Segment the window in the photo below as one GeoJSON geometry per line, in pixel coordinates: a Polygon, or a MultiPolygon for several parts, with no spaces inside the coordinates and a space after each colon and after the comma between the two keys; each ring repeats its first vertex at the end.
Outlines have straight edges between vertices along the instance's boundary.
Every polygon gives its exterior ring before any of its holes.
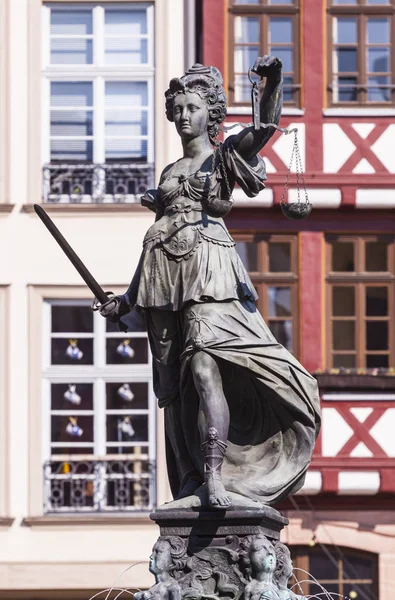
{"type": "Polygon", "coordinates": [[[394,101],[393,91],[394,83],[392,72],[393,66],[395,0],[337,0],[329,2],[328,16],[329,20],[328,27],[330,47],[329,74],[329,104],[361,105],[392,105],[394,101]]]}
{"type": "Polygon", "coordinates": [[[153,6],[143,3],[104,4],[100,5],[68,4],[47,4],[43,9],[43,95],[45,129],[43,133],[44,195],[46,201],[132,201],[136,195],[147,188],[154,160],[153,135],[153,6]]]}
{"type": "Polygon", "coordinates": [[[297,327],[297,240],[295,236],[248,234],[233,234],[237,250],[249,274],[259,296],[258,307],[264,319],[279,342],[296,356],[298,351],[297,327]]]}
{"type": "Polygon", "coordinates": [[[394,345],[394,238],[383,236],[327,236],[327,274],[329,321],[329,336],[328,361],[331,368],[388,368],[394,365],[395,358],[394,345]]]}
{"type": "MultiPolygon", "coordinates": [[[[325,597],[322,588],[311,580],[315,579],[334,597],[356,598],[358,600],[378,600],[378,564],[377,555],[355,550],[325,545],[326,546],[309,548],[305,547],[297,547],[291,549],[294,566],[294,574],[296,579],[302,581],[301,586],[304,595],[325,597]],[[308,578],[310,583],[305,582],[308,578]]],[[[299,585],[297,583],[293,589],[296,594],[301,593],[299,585]]]]}
{"type": "Polygon", "coordinates": [[[249,67],[253,65],[257,57],[267,54],[271,54],[280,58],[283,64],[284,86],[284,103],[293,106],[300,106],[299,61],[299,0],[294,0],[232,0],[229,10],[230,14],[229,33],[229,61],[230,67],[229,82],[229,95],[231,105],[242,105],[251,103],[251,84],[247,76],[249,67]]]}
{"type": "Polygon", "coordinates": [[[120,333],[116,325],[107,322],[97,313],[93,313],[88,301],[47,300],[44,304],[44,337],[45,341],[43,383],[43,416],[44,503],[46,512],[141,510],[150,510],[154,503],[155,416],[155,403],[151,387],[151,373],[147,336],[143,319],[137,313],[133,313],[134,325],[132,333],[120,333]]]}

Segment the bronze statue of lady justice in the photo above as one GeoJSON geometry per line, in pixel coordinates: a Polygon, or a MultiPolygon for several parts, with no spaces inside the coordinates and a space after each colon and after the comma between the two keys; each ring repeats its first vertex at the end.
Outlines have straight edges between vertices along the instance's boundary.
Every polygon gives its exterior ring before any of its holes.
{"type": "MultiPolygon", "coordinates": [[[[127,320],[127,313],[135,309],[144,312],[153,360],[154,391],[165,414],[167,469],[174,499],[187,498],[204,490],[206,506],[228,510],[241,497],[267,504],[273,504],[297,491],[303,484],[319,427],[319,401],[316,381],[274,337],[256,308],[257,295],[223,220],[232,207],[232,190],[236,182],[249,197],[254,197],[263,189],[266,176],[264,162],[259,153],[274,133],[274,128],[244,128],[239,134],[228,136],[222,145],[217,142],[220,126],[226,116],[226,97],[220,72],[215,68],[196,64],[180,78],[172,79],[166,94],[166,117],[174,124],[182,142],[183,156],[163,170],[157,190],[148,190],[141,203],[155,213],[155,222],[146,233],[138,268],[126,293],[99,305],[100,314],[113,321],[127,320]]],[[[282,105],[282,63],[274,57],[257,58],[252,70],[266,81],[259,107],[261,124],[279,123],[282,105]]]]}

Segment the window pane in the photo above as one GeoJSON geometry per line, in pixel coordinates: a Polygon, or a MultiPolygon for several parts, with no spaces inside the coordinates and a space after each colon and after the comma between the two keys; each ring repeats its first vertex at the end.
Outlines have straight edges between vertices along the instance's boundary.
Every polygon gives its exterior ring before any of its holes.
{"type": "MultiPolygon", "coordinates": [[[[107,422],[106,426],[107,432],[107,442],[141,442],[148,441],[148,415],[127,415],[123,416],[119,415],[107,415],[107,422]],[[125,418],[130,420],[125,422],[125,418]]],[[[112,448],[113,453],[116,448],[112,448]]],[[[112,452],[110,448],[108,452],[112,452]]]]}
{"type": "Polygon", "coordinates": [[[91,162],[93,159],[93,146],[92,141],[84,140],[75,140],[71,139],[69,140],[51,140],[50,148],[51,156],[51,160],[62,161],[78,161],[91,162]]]}
{"type": "Polygon", "coordinates": [[[259,17],[243,17],[239,16],[235,18],[234,27],[235,43],[255,43],[259,44],[259,17]]]}
{"type": "Polygon", "coordinates": [[[51,8],[51,27],[50,31],[51,35],[90,35],[93,33],[92,26],[92,10],[88,9],[74,11],[69,8],[67,10],[60,8],[51,8]]]}
{"type": "Polygon", "coordinates": [[[256,5],[260,3],[260,0],[236,0],[236,4],[240,4],[244,5],[247,4],[251,4],[256,5]]]}
{"type": "Polygon", "coordinates": [[[76,38],[53,38],[51,41],[51,55],[50,60],[51,64],[93,64],[93,44],[92,39],[76,38]]]}
{"type": "Polygon", "coordinates": [[[287,287],[268,287],[268,302],[269,308],[268,312],[270,317],[278,317],[291,316],[292,312],[291,303],[291,288],[287,287]]]}
{"type": "Polygon", "coordinates": [[[251,83],[246,75],[235,75],[234,92],[235,102],[251,102],[251,83]]]}
{"type": "Polygon", "coordinates": [[[93,339],[84,338],[71,340],[67,339],[56,338],[51,340],[51,365],[80,365],[93,364],[93,339]]]}
{"type": "Polygon", "coordinates": [[[106,383],[106,406],[108,410],[133,409],[148,409],[148,384],[139,382],[126,382],[110,382],[106,383]]]}
{"type": "Polygon", "coordinates": [[[291,47],[282,47],[276,46],[271,48],[271,53],[275,54],[275,56],[281,60],[283,65],[283,72],[293,72],[293,51],[291,47]]]}
{"type": "Polygon", "coordinates": [[[57,110],[55,111],[51,111],[51,117],[50,132],[51,136],[80,137],[93,136],[93,111],[76,110],[68,111],[57,110]]]}
{"type": "Polygon", "coordinates": [[[343,589],[343,593],[345,598],[356,598],[356,600],[363,600],[366,598],[374,600],[373,599],[377,598],[375,586],[372,584],[349,584],[345,583],[343,589]],[[355,592],[357,595],[351,593],[355,592]]]}
{"type": "Polygon", "coordinates": [[[127,108],[143,106],[148,106],[148,86],[146,82],[106,82],[105,87],[105,103],[106,107],[122,107],[127,108]]]}
{"type": "Polygon", "coordinates": [[[358,0],[333,0],[333,4],[338,5],[346,5],[351,4],[353,5],[358,4],[358,0]]]}
{"type": "Polygon", "coordinates": [[[389,358],[387,354],[379,355],[371,355],[367,354],[366,357],[366,368],[388,368],[389,366],[389,358]]]}
{"type": "Polygon", "coordinates": [[[334,286],[332,289],[333,316],[351,316],[355,315],[355,288],[350,286],[334,286]]]}
{"type": "Polygon", "coordinates": [[[115,159],[120,160],[139,159],[142,161],[147,161],[147,140],[133,139],[115,139],[107,138],[105,142],[105,155],[106,159],[113,160],[115,159]]]}
{"type": "Polygon", "coordinates": [[[338,77],[337,80],[338,89],[337,96],[339,102],[355,102],[357,99],[357,77],[338,77]]]}
{"type": "MultiPolygon", "coordinates": [[[[311,555],[309,561],[309,570],[311,573],[318,581],[323,580],[337,580],[339,575],[339,571],[338,566],[331,561],[322,551],[315,551],[311,555]]],[[[310,594],[314,593],[310,587],[310,594]]]]}
{"type": "Polygon", "coordinates": [[[106,346],[106,360],[107,364],[140,364],[148,362],[148,355],[147,338],[108,338],[106,346]]]}
{"type": "MultiPolygon", "coordinates": [[[[240,73],[247,72],[250,67],[254,64],[256,59],[259,54],[259,46],[240,46],[235,48],[234,59],[235,64],[234,68],[236,73],[240,73]]],[[[251,97],[251,85],[249,82],[249,91],[251,97]]]]}
{"type": "Polygon", "coordinates": [[[248,272],[257,272],[258,270],[257,252],[258,246],[255,242],[236,242],[236,249],[244,265],[248,272]]]}
{"type": "MultiPolygon", "coordinates": [[[[331,584],[326,583],[321,587],[320,585],[311,583],[309,587],[309,591],[311,600],[320,599],[326,599],[330,598],[334,600],[336,598],[342,598],[342,596],[339,596],[339,585],[335,583],[329,583],[331,584]],[[327,594],[324,593],[322,587],[326,590],[327,594]],[[332,593],[334,595],[328,595],[332,593]]],[[[315,578],[317,577],[312,573],[315,578]]]]}
{"type": "Polygon", "coordinates": [[[365,246],[366,264],[366,272],[383,272],[388,271],[388,264],[387,260],[388,252],[388,243],[381,241],[374,241],[370,242],[368,241],[365,246]]]}
{"type": "Polygon", "coordinates": [[[374,48],[370,48],[368,51],[368,65],[367,70],[372,73],[387,72],[390,70],[390,51],[388,47],[378,47],[374,48]]]}
{"type": "Polygon", "coordinates": [[[122,109],[118,110],[106,110],[105,133],[106,136],[130,136],[137,137],[148,134],[148,115],[146,110],[129,110],[122,109]]]}
{"type": "Polygon", "coordinates": [[[354,261],[354,242],[332,242],[332,271],[339,272],[352,272],[355,270],[354,261]]]}
{"type": "Polygon", "coordinates": [[[294,81],[292,76],[283,76],[283,98],[284,102],[291,102],[294,100],[293,95],[296,90],[292,88],[292,85],[294,81]]]}
{"type": "Polygon", "coordinates": [[[336,352],[336,350],[355,350],[355,322],[351,321],[345,321],[333,321],[333,348],[336,352]]]}
{"type": "Polygon", "coordinates": [[[63,306],[51,305],[51,311],[52,325],[51,329],[53,333],[60,333],[64,332],[69,333],[86,333],[93,332],[93,312],[89,306],[63,306]]]}
{"type": "Polygon", "coordinates": [[[147,34],[147,16],[145,10],[123,10],[105,9],[105,35],[116,35],[114,36],[130,35],[137,36],[147,34]]]}
{"type": "Polygon", "coordinates": [[[92,107],[93,103],[93,90],[91,82],[72,82],[69,81],[65,82],[51,82],[51,107],[92,107]]]}
{"type": "Polygon", "coordinates": [[[369,44],[384,44],[390,42],[390,22],[388,18],[367,18],[367,40],[369,44]]]}
{"type": "Polygon", "coordinates": [[[353,72],[357,71],[357,49],[351,48],[341,48],[337,50],[337,64],[335,64],[335,71],[340,72],[353,72]]]}
{"type": "Polygon", "coordinates": [[[390,86],[390,76],[378,76],[374,77],[368,77],[368,85],[372,87],[368,87],[368,100],[371,102],[388,102],[391,100],[391,96],[390,89],[386,86],[390,86]],[[379,85],[381,87],[375,87],[379,85]]]}
{"type": "Polygon", "coordinates": [[[366,321],[366,349],[379,351],[388,349],[388,321],[366,321]]]}
{"type": "Polygon", "coordinates": [[[51,384],[51,410],[70,410],[74,411],[83,410],[93,410],[93,386],[91,383],[65,384],[51,384]]]}
{"type": "Polygon", "coordinates": [[[333,357],[333,367],[336,368],[355,368],[356,366],[356,359],[355,355],[351,354],[350,355],[342,354],[334,354],[333,357]]]}
{"type": "Polygon", "coordinates": [[[269,321],[269,326],[274,336],[279,343],[284,346],[287,350],[292,351],[292,321],[269,321]]]}
{"type": "Polygon", "coordinates": [[[340,18],[334,19],[334,30],[333,34],[335,43],[342,43],[346,44],[357,43],[358,39],[357,18],[353,17],[340,18]]]}
{"type": "Polygon", "coordinates": [[[294,0],[268,0],[268,4],[271,5],[292,5],[294,2],[294,0]]]}
{"type": "Polygon", "coordinates": [[[369,5],[387,5],[391,3],[391,0],[366,0],[366,3],[369,5]]]}
{"type": "Polygon", "coordinates": [[[78,444],[82,442],[93,442],[93,416],[78,416],[78,419],[71,417],[76,425],[74,429],[69,425],[73,425],[69,416],[59,416],[55,415],[51,417],[51,442],[66,442],[70,444],[78,444]]]}
{"type": "Polygon", "coordinates": [[[288,242],[269,242],[269,272],[291,272],[291,244],[288,242]]]}
{"type": "Polygon", "coordinates": [[[114,37],[105,37],[105,63],[114,65],[129,64],[144,64],[148,62],[147,43],[147,39],[137,39],[130,37],[114,37]]]}
{"type": "Polygon", "coordinates": [[[269,20],[269,33],[270,37],[269,40],[271,44],[283,43],[292,43],[293,36],[292,33],[292,18],[282,17],[281,18],[275,17],[271,17],[269,20]]]}
{"type": "Polygon", "coordinates": [[[366,316],[388,316],[388,288],[383,286],[377,287],[369,286],[365,289],[366,299],[366,316]]]}
{"type": "Polygon", "coordinates": [[[373,579],[374,574],[373,565],[373,561],[370,559],[357,556],[348,555],[346,559],[343,564],[343,575],[344,579],[351,579],[355,580],[362,579],[373,579]]]}

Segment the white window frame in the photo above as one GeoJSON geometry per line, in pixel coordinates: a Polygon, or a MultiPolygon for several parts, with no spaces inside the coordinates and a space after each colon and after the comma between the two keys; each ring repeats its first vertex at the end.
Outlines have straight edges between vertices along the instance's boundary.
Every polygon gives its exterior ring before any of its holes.
{"type": "MultiPolygon", "coordinates": [[[[106,338],[144,338],[148,341],[147,332],[106,332],[106,320],[97,312],[93,314],[93,333],[78,333],[80,339],[84,337],[93,338],[93,349],[94,361],[93,365],[51,365],[51,340],[57,337],[62,338],[75,337],[75,332],[51,333],[51,309],[52,305],[73,306],[89,306],[90,302],[85,299],[43,299],[42,316],[42,385],[41,462],[43,466],[49,460],[60,462],[69,458],[69,454],[51,454],[51,416],[55,414],[65,414],[65,411],[51,411],[51,383],[67,384],[93,383],[93,410],[85,411],[78,410],[74,411],[75,416],[93,414],[94,423],[93,450],[92,454],[83,455],[84,460],[113,459],[118,444],[114,442],[114,454],[106,454],[106,449],[111,443],[106,442],[106,415],[111,414],[122,413],[122,415],[144,414],[148,415],[148,442],[119,442],[124,447],[146,447],[149,460],[154,464],[156,457],[156,400],[153,392],[152,379],[152,358],[148,347],[148,363],[131,365],[106,365],[106,338]],[[106,382],[146,383],[148,392],[148,409],[124,409],[116,411],[106,409],[106,382]]],[[[152,485],[154,502],[156,497],[155,473],[153,473],[152,485]]],[[[92,448],[92,443],[77,442],[75,446],[92,448]]],[[[126,460],[128,455],[116,453],[116,460],[126,460]]],[[[56,447],[64,447],[68,443],[56,443],[56,447]]]]}
{"type": "MultiPolygon", "coordinates": [[[[105,81],[138,81],[147,82],[148,88],[148,104],[147,135],[138,138],[147,140],[147,163],[154,163],[154,8],[154,4],[143,2],[117,3],[109,4],[110,10],[141,9],[146,9],[147,15],[147,34],[140,36],[147,39],[147,64],[115,65],[104,65],[104,17],[105,13],[104,4],[81,3],[73,4],[46,3],[42,7],[42,49],[42,74],[43,78],[42,93],[42,146],[41,150],[42,164],[50,164],[50,87],[51,81],[77,82],[81,81],[93,83],[93,164],[105,164],[105,149],[104,145],[105,133],[105,81]],[[93,15],[93,64],[50,65],[50,8],[67,8],[69,5],[74,11],[90,9],[93,15]]],[[[67,38],[73,36],[63,36],[67,38]]]]}

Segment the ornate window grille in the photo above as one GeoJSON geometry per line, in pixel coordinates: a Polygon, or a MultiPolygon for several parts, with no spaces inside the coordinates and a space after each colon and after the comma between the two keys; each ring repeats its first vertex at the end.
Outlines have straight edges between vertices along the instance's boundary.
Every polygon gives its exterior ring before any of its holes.
{"type": "Polygon", "coordinates": [[[79,203],[118,202],[134,202],[153,182],[154,145],[153,96],[154,91],[153,4],[140,2],[121,3],[107,3],[90,5],[81,3],[60,4],[50,3],[43,6],[43,142],[42,147],[43,169],[43,198],[45,202],[79,203]]]}
{"type": "Polygon", "coordinates": [[[122,459],[107,457],[97,460],[89,456],[72,458],[64,457],[60,460],[47,461],[44,465],[44,513],[79,512],[117,512],[130,511],[135,512],[152,510],[154,506],[155,472],[155,464],[146,454],[122,459]]]}

